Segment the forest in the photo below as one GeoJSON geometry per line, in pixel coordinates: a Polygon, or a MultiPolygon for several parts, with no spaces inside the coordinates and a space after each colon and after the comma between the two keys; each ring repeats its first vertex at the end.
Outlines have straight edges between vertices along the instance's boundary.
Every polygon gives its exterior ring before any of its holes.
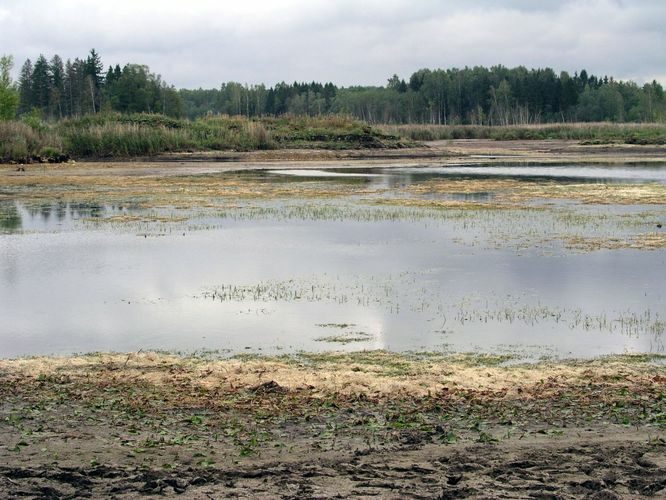
{"type": "Polygon", "coordinates": [[[86,57],[65,61],[57,54],[50,58],[40,55],[33,61],[28,59],[21,66],[17,83],[12,81],[10,74],[13,61],[10,56],[3,56],[0,66],[0,118],[9,119],[28,115],[48,121],[108,111],[127,113],[160,113],[171,117],[192,119],[213,115],[243,116],[247,118],[285,115],[310,116],[345,114],[372,124],[511,125],[582,122],[663,122],[666,118],[666,101],[662,85],[655,81],[640,86],[631,81],[620,81],[610,76],[595,76],[582,69],[572,75],[563,70],[558,74],[551,68],[528,69],[524,67],[508,68],[503,66],[417,70],[407,80],[393,74],[384,86],[359,86],[341,87],[329,82],[278,83],[270,88],[263,84],[251,85],[228,81],[213,89],[177,89],[141,64],[110,65],[106,70],[99,54],[93,48],[86,57]]]}

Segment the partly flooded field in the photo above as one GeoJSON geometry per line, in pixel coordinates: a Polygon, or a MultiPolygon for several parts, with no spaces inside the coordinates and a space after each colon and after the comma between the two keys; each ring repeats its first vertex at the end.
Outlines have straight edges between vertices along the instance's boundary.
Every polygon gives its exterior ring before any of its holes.
{"type": "Polygon", "coordinates": [[[168,165],[159,173],[135,174],[79,170],[3,175],[0,190],[0,357],[97,351],[159,350],[221,354],[377,349],[397,351],[472,352],[504,354],[512,361],[635,353],[663,353],[666,321],[666,165],[524,165],[282,169],[279,163],[270,169],[246,170],[170,175],[168,165]]]}

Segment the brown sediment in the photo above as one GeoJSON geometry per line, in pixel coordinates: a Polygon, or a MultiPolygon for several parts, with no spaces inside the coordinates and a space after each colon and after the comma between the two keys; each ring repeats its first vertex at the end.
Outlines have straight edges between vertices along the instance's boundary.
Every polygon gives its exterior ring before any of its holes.
{"type": "MultiPolygon", "coordinates": [[[[76,175],[53,172],[42,173],[36,172],[27,176],[9,175],[2,178],[6,192],[0,194],[0,199],[20,196],[25,199],[58,199],[67,201],[144,199],[145,204],[158,206],[166,204],[189,207],[210,205],[211,200],[236,198],[240,199],[285,198],[293,197],[320,198],[356,195],[377,195],[389,190],[384,188],[369,188],[362,182],[331,185],[316,181],[282,182],[267,182],[255,177],[243,177],[229,173],[202,175],[141,175],[110,172],[98,175],[76,175]]],[[[570,200],[588,204],[666,205],[666,186],[658,183],[643,184],[601,183],[571,183],[563,184],[552,181],[533,181],[498,179],[453,180],[439,179],[409,186],[403,191],[408,195],[445,195],[492,193],[492,198],[487,201],[471,201],[436,198],[384,198],[380,203],[413,206],[432,206],[438,208],[499,208],[512,207],[536,200],[570,200]]]]}
{"type": "Polygon", "coordinates": [[[152,353],[104,354],[63,358],[36,358],[0,361],[0,458],[0,483],[8,496],[95,496],[180,493],[193,498],[205,496],[421,496],[523,496],[546,491],[566,498],[599,493],[627,496],[664,494],[666,473],[664,427],[666,369],[660,356],[626,356],[592,361],[545,362],[534,365],[504,366],[505,356],[403,355],[377,351],[348,354],[306,354],[279,358],[205,359],[152,353]]]}
{"type": "MultiPolygon", "coordinates": [[[[487,206],[511,206],[535,200],[570,200],[587,204],[646,205],[666,205],[666,185],[655,183],[638,184],[612,183],[568,183],[564,184],[553,181],[532,181],[508,179],[489,179],[455,180],[438,179],[407,187],[408,192],[419,195],[427,194],[433,195],[489,193],[493,193],[493,198],[487,202],[471,202],[487,206]]],[[[418,200],[425,203],[430,202],[439,203],[443,200],[418,200]]]]}

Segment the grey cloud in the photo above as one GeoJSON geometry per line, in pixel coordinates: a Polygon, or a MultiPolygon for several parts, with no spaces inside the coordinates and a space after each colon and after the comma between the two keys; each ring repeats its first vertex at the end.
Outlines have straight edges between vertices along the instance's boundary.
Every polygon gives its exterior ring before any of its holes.
{"type": "Polygon", "coordinates": [[[60,54],[64,58],[83,57],[92,46],[97,49],[106,65],[130,62],[146,63],[167,81],[181,87],[215,87],[228,80],[271,85],[279,81],[308,80],[331,81],[340,84],[383,84],[394,72],[406,78],[418,68],[504,64],[508,66],[549,67],[572,72],[585,67],[590,73],[642,80],[663,79],[666,72],[666,36],[663,21],[666,17],[666,2],[659,0],[597,0],[557,1],[507,0],[441,1],[371,0],[311,1],[303,0],[224,2],[209,0],[183,2],[150,0],[93,3],[80,0],[7,0],[0,3],[0,52],[14,54],[18,66],[29,56],[60,54]]]}

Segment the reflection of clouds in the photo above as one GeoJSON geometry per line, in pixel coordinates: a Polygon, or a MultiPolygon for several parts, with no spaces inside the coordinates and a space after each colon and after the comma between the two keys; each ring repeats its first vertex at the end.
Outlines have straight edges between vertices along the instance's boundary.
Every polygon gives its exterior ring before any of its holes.
{"type": "Polygon", "coordinates": [[[271,170],[267,173],[278,175],[292,176],[308,178],[308,177],[317,178],[371,178],[382,177],[383,174],[370,173],[338,172],[324,170],[304,169],[289,169],[287,170],[271,170]]]}
{"type": "Polygon", "coordinates": [[[437,174],[443,176],[481,176],[485,177],[492,176],[512,178],[519,177],[542,177],[566,179],[587,179],[592,182],[633,181],[666,183],[666,169],[662,166],[633,166],[629,167],[615,166],[596,166],[592,167],[580,166],[574,168],[570,166],[503,166],[499,165],[489,166],[459,166],[452,165],[444,167],[410,168],[400,168],[393,170],[397,173],[407,173],[420,175],[437,174]]]}
{"type": "Polygon", "coordinates": [[[587,312],[640,311],[663,308],[663,286],[654,270],[662,268],[663,252],[629,252],[602,252],[545,258],[477,248],[474,254],[450,241],[455,227],[444,221],[434,224],[400,220],[378,223],[346,221],[251,220],[224,221],[221,229],[148,239],[112,231],[66,232],[0,236],[0,267],[13,273],[13,279],[0,281],[0,355],[99,350],[241,348],[328,349],[386,349],[405,350],[432,349],[449,342],[456,350],[477,346],[491,351],[499,344],[546,345],[561,353],[594,354],[610,352],[654,350],[655,339],[645,335],[634,339],[616,333],[584,332],[545,320],[532,325],[519,321],[455,321],[456,305],[467,295],[497,310],[494,299],[515,296],[517,307],[542,303],[552,308],[580,306],[587,312]],[[334,294],[325,300],[239,300],[222,302],[193,297],[214,285],[247,286],[294,279],[296,290],[313,288],[334,294]],[[359,330],[374,336],[371,340],[346,345],[315,343],[314,338],[336,333],[314,325],[330,323],[355,324],[345,331],[359,330]],[[336,300],[342,293],[348,301],[336,300]],[[441,334],[442,327],[453,333],[441,334]]]}

